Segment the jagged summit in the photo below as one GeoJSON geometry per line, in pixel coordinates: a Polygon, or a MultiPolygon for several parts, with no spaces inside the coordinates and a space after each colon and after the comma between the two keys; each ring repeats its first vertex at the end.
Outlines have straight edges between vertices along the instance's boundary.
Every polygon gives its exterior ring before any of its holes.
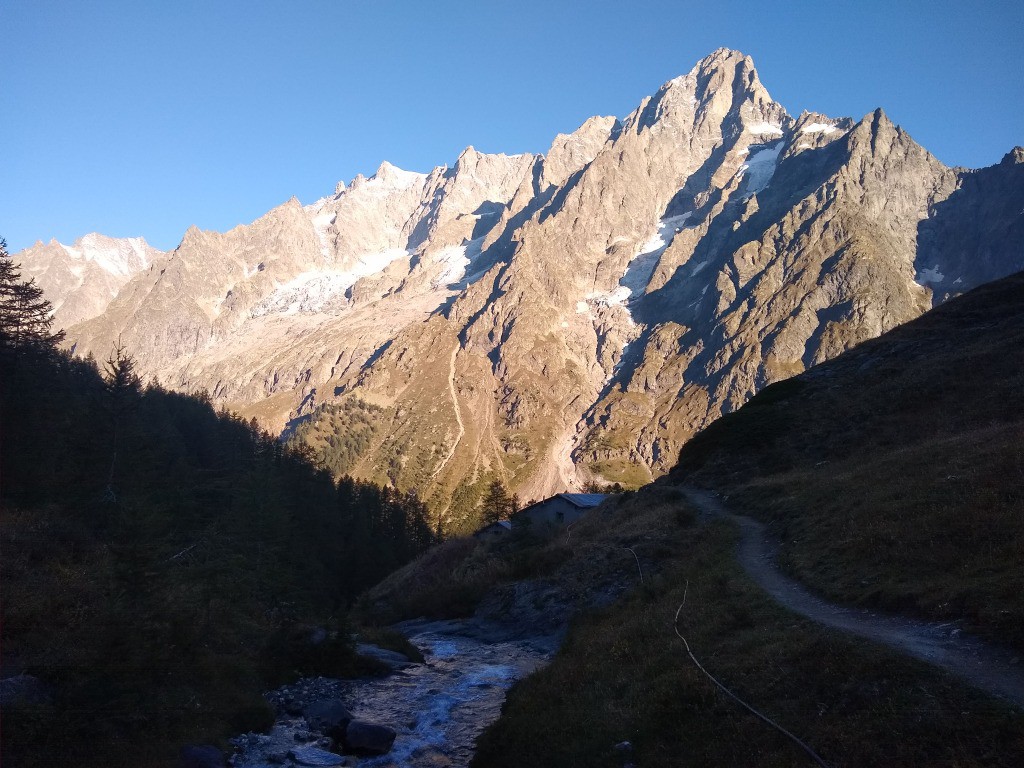
{"type": "Polygon", "coordinates": [[[426,178],[426,174],[403,170],[393,165],[387,161],[383,161],[371,178],[382,182],[386,184],[401,187],[407,187],[426,178]]]}
{"type": "MultiPolygon", "coordinates": [[[[372,438],[363,436],[343,471],[423,493],[438,512],[460,520],[489,481],[499,476],[525,499],[576,488],[589,479],[637,485],[666,470],[687,437],[770,383],[792,375],[921,314],[935,302],[1023,266],[1024,151],[1017,147],[1001,165],[977,171],[947,168],[878,110],[858,121],[807,111],[794,118],[770,96],[748,55],[721,48],[663,86],[624,117],[594,117],[554,139],[545,155],[483,154],[470,145],[453,162],[422,174],[387,164],[305,207],[292,200],[247,225],[219,234],[190,229],[175,252],[153,256],[98,314],[68,330],[77,352],[104,354],[120,336],[146,373],[181,389],[207,388],[217,400],[280,431],[292,418],[312,419],[339,441],[350,427],[331,421],[332,406],[374,407],[372,438]]],[[[333,450],[326,438],[315,449],[333,450]]]]}
{"type": "Polygon", "coordinates": [[[749,56],[738,50],[725,47],[719,47],[697,62],[690,73],[694,74],[700,71],[712,69],[718,67],[729,67],[742,65],[751,71],[754,67],[753,59],[749,56]]]}

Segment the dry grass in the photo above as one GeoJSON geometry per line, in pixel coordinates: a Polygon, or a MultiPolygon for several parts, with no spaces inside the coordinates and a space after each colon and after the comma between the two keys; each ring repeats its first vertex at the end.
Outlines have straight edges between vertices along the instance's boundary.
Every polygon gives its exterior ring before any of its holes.
{"type": "Polygon", "coordinates": [[[642,587],[626,561],[619,575],[634,586],[625,597],[603,609],[586,613],[575,622],[565,645],[551,666],[512,689],[501,718],[482,738],[474,766],[622,766],[626,761],[645,766],[809,766],[805,753],[716,690],[693,666],[673,630],[673,616],[687,591],[680,627],[701,663],[743,698],[806,741],[833,766],[1015,766],[1024,758],[1024,716],[919,663],[886,650],[820,628],[775,606],[739,569],[732,556],[734,533],[725,523],[697,527],[692,510],[668,490],[630,495],[620,508],[589,516],[571,557],[555,575],[568,591],[594,577],[596,554],[630,542],[637,545],[647,578],[642,587]],[[633,754],[615,750],[616,743],[629,740],[633,754]]]}
{"type": "Polygon", "coordinates": [[[357,613],[364,621],[383,624],[424,616],[432,618],[452,618],[470,615],[485,592],[510,575],[510,567],[503,559],[490,556],[490,549],[471,538],[460,538],[446,541],[390,576],[362,597],[357,608],[357,613]]]}
{"type": "Polygon", "coordinates": [[[977,290],[800,377],[767,388],[742,409],[720,420],[684,447],[672,480],[707,485],[728,495],[730,506],[770,523],[783,543],[782,565],[815,589],[840,600],[946,620],[959,620],[971,630],[1008,645],[1024,648],[1024,459],[1024,374],[1019,357],[1024,347],[1024,276],[1015,276],[977,290]]]}

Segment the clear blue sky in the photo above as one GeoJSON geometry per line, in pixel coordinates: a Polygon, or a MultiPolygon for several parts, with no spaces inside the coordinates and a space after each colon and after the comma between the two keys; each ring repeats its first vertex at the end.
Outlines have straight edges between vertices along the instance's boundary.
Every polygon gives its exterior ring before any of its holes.
{"type": "Polygon", "coordinates": [[[447,0],[153,0],[0,0],[0,230],[12,252],[51,236],[67,243],[92,230],[115,236],[143,235],[158,248],[173,248],[189,224],[220,231],[251,220],[295,194],[305,204],[331,192],[337,181],[372,172],[383,159],[417,172],[452,161],[468,143],[486,152],[544,152],[556,133],[570,131],[592,114],[625,116],[644,97],[720,45],[751,54],[769,92],[794,115],[805,109],[858,118],[879,106],[945,163],[975,167],[996,163],[1013,145],[1024,143],[1024,2],[865,1],[755,2],[640,0],[478,2],[447,0]]]}

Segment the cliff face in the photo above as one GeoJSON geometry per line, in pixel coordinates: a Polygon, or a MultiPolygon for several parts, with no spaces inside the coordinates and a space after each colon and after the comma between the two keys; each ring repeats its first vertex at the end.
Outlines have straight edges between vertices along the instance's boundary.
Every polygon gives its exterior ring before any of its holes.
{"type": "Polygon", "coordinates": [[[624,119],[592,118],[572,134],[558,136],[545,156],[484,155],[469,147],[451,167],[417,175],[387,165],[308,207],[291,200],[255,222],[223,234],[190,230],[176,251],[160,256],[125,284],[103,313],[70,329],[69,342],[100,357],[118,336],[139,359],[140,367],[176,389],[206,388],[220,401],[279,430],[295,419],[324,421],[322,450],[348,428],[319,407],[357,398],[377,406],[374,437],[352,461],[353,473],[417,490],[455,518],[473,506],[486,484],[500,476],[525,499],[599,480],[640,483],[667,470],[686,438],[772,381],[790,376],[921,314],[934,303],[988,280],[1024,268],[1024,177],[1019,149],[996,167],[973,172],[945,167],[878,111],[857,122],[808,112],[794,119],[766,92],[748,56],[721,49],[663,87],[624,119]]]}

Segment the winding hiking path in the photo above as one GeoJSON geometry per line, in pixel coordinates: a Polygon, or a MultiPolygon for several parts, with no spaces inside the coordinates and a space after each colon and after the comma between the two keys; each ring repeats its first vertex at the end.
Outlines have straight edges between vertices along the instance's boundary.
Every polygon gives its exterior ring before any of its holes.
{"type": "Polygon", "coordinates": [[[776,565],[778,545],[768,533],[765,526],[756,520],[729,512],[712,492],[684,487],[682,491],[704,516],[727,519],[737,525],[741,533],[737,554],[740,564],[751,578],[774,599],[783,606],[818,623],[884,644],[913,657],[941,668],[983,690],[1024,708],[1024,661],[1011,652],[991,646],[978,639],[961,635],[949,623],[941,624],[879,614],[870,611],[839,606],[825,601],[794,580],[784,575],[776,565]]]}

